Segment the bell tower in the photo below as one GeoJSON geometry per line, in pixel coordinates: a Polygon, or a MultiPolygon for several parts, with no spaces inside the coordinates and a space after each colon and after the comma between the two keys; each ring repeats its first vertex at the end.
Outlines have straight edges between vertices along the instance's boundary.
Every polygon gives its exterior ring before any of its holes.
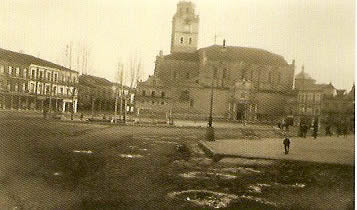
{"type": "Polygon", "coordinates": [[[172,20],[172,24],[171,47],[171,53],[180,52],[193,52],[197,50],[198,38],[199,16],[195,14],[195,7],[192,2],[180,1],[177,5],[177,10],[172,20]]]}

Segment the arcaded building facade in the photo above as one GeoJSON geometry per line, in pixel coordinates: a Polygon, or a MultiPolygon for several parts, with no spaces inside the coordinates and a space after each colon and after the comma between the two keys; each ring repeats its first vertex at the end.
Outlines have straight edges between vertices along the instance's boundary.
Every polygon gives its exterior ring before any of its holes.
{"type": "Polygon", "coordinates": [[[77,72],[56,64],[33,56],[2,49],[0,49],[0,108],[5,109],[28,110],[48,110],[62,112],[76,112],[77,108],[78,80],[78,74],[77,72]]]}
{"type": "Polygon", "coordinates": [[[162,112],[170,113],[178,117],[191,117],[203,119],[208,118],[211,91],[213,87],[213,118],[236,120],[259,120],[278,119],[285,115],[285,104],[293,87],[295,62],[290,64],[281,56],[261,49],[224,45],[214,45],[198,49],[197,45],[199,32],[199,17],[195,13],[195,8],[192,2],[179,2],[172,21],[171,54],[165,55],[161,51],[156,59],[154,74],[146,81],[137,84],[136,106],[139,113],[162,112]]]}

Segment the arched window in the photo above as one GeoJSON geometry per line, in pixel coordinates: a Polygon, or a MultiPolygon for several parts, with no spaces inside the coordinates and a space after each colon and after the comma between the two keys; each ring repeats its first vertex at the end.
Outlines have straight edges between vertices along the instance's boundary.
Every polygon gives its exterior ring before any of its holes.
{"type": "Polygon", "coordinates": [[[180,43],[183,44],[184,40],[184,38],[182,36],[180,39],[180,43]]]}
{"type": "Polygon", "coordinates": [[[192,42],[192,38],[190,36],[189,40],[189,44],[193,43],[192,42]]]}

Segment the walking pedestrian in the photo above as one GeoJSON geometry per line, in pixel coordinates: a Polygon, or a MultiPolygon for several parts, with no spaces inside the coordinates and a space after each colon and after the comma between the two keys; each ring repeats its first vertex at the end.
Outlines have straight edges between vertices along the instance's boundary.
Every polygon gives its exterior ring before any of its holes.
{"type": "Polygon", "coordinates": [[[286,136],[283,141],[285,153],[287,155],[289,153],[290,139],[286,136]]]}
{"type": "Polygon", "coordinates": [[[305,123],[303,126],[303,136],[305,139],[307,134],[308,128],[308,127],[305,123]]]}
{"type": "Polygon", "coordinates": [[[317,137],[318,127],[318,123],[317,118],[314,122],[313,127],[313,136],[315,140],[317,137]]]}

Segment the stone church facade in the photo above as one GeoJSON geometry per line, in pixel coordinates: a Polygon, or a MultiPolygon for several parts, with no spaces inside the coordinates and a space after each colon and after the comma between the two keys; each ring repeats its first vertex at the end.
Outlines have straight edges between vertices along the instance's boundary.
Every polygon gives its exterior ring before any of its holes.
{"type": "Polygon", "coordinates": [[[154,75],[150,76],[148,80],[137,83],[136,106],[139,114],[156,113],[156,116],[170,114],[178,118],[186,118],[207,119],[210,108],[211,91],[213,91],[213,117],[222,119],[235,120],[245,120],[250,121],[279,119],[285,116],[285,104],[293,87],[295,63],[288,64],[282,56],[260,49],[234,46],[214,45],[197,49],[199,21],[199,16],[195,14],[194,3],[182,1],[177,4],[177,10],[172,21],[171,53],[165,56],[161,50],[156,59],[154,75]]]}

